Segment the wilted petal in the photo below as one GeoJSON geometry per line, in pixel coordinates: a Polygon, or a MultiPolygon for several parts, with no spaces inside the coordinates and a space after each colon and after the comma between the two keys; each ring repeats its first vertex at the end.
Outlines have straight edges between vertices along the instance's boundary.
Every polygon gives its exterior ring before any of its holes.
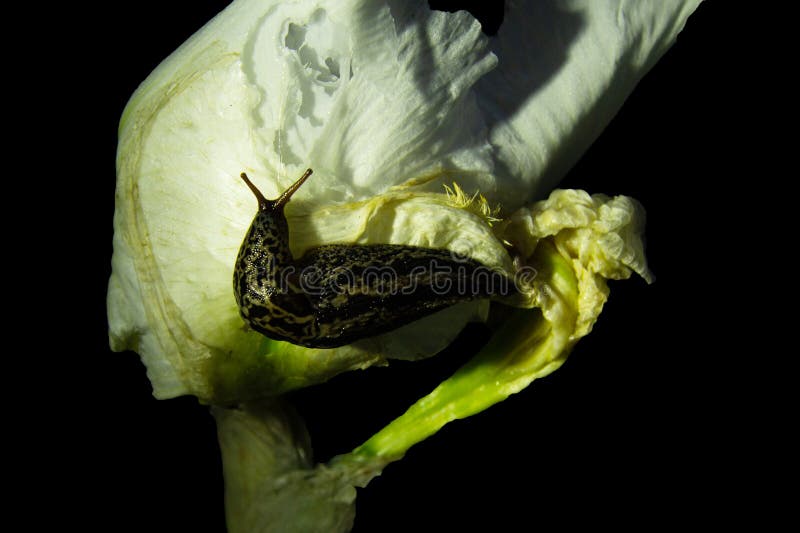
{"type": "MultiPolygon", "coordinates": [[[[530,257],[543,239],[549,239],[563,257],[570,262],[576,281],[579,297],[576,302],[577,318],[572,336],[577,339],[588,334],[601,312],[608,295],[607,279],[628,279],[634,272],[650,283],[654,278],[647,266],[642,238],[645,222],[645,211],[636,200],[623,196],[611,198],[604,195],[592,195],[580,190],[554,190],[546,200],[538,202],[529,208],[521,208],[510,217],[503,236],[526,258],[530,257]]],[[[540,305],[547,313],[547,305],[540,305]]]]}

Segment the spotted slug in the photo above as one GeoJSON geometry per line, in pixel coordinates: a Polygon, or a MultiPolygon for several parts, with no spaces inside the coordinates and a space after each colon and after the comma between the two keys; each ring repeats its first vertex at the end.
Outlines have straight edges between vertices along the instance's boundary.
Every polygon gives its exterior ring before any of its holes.
{"type": "Polygon", "coordinates": [[[284,212],[284,206],[313,172],[309,170],[275,200],[267,200],[244,172],[240,176],[258,200],[258,210],[242,242],[234,268],[233,287],[241,317],[253,329],[270,338],[313,348],[332,348],[387,332],[452,305],[478,298],[505,297],[515,292],[514,281],[474,260],[456,256],[448,250],[393,244],[329,244],[310,249],[297,259],[293,257],[289,245],[289,228],[284,212]]]}

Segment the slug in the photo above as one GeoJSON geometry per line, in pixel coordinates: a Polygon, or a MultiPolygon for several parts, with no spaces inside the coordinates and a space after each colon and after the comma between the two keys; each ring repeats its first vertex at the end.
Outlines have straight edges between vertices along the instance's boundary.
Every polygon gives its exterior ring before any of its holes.
{"type": "Polygon", "coordinates": [[[457,303],[480,298],[502,298],[516,293],[513,279],[472,259],[457,257],[448,250],[394,244],[329,244],[308,250],[296,260],[289,249],[289,228],[284,212],[285,205],[313,172],[309,169],[276,200],[267,200],[244,172],[240,176],[258,200],[258,210],[242,242],[234,268],[233,287],[241,317],[253,329],[270,338],[313,348],[332,348],[384,333],[457,303]]]}

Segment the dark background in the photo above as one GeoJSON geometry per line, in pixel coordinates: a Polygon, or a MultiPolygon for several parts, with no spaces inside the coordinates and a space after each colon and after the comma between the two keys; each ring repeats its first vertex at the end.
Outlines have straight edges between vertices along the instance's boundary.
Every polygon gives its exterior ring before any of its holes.
{"type": "MultiPolygon", "coordinates": [[[[557,372],[481,414],[450,425],[418,446],[359,493],[355,532],[389,530],[487,528],[498,531],[535,529],[544,519],[565,527],[585,522],[613,526],[683,525],[695,510],[708,519],[716,513],[709,499],[734,475],[719,452],[715,435],[728,416],[714,379],[723,380],[724,357],[717,340],[730,332],[712,322],[718,296],[725,288],[710,281],[728,244],[720,227],[721,199],[738,156],[726,142],[735,129],[727,97],[735,83],[728,44],[736,37],[720,2],[705,2],[691,18],[675,45],[644,79],[619,114],[561,185],[638,198],[648,209],[648,259],[658,281],[650,287],[639,279],[612,284],[612,295],[592,334],[580,342],[566,364],[557,372]],[[720,371],[715,379],[700,370],[711,367],[720,371]]],[[[114,60],[79,65],[90,75],[88,113],[98,120],[80,153],[89,175],[92,201],[75,216],[84,225],[80,253],[91,259],[79,284],[82,296],[80,369],[91,380],[57,414],[70,420],[66,436],[79,451],[62,459],[75,467],[72,476],[91,480],[78,496],[89,519],[80,529],[111,531],[114,522],[139,531],[224,531],[223,485],[214,424],[206,409],[190,398],[156,401],[137,355],[111,353],[106,345],[105,290],[110,268],[117,123],[128,97],[155,66],[228,2],[203,0],[141,0],[132,11],[97,7],[104,22],[76,37],[88,55],[100,45],[114,60]]],[[[352,449],[447,377],[487,334],[478,326],[467,332],[450,350],[431,360],[342,375],[326,384],[290,395],[309,426],[318,460],[352,449]]],[[[472,9],[490,31],[498,26],[501,9],[472,9]]],[[[470,7],[468,2],[432,2],[439,8],[470,7]]]]}

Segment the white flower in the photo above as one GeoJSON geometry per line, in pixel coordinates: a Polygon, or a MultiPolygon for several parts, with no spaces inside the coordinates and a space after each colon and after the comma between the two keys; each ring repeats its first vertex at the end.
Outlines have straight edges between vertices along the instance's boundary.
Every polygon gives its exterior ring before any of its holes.
{"type": "Polygon", "coordinates": [[[111,347],[134,350],[143,357],[157,398],[193,394],[214,405],[224,466],[229,531],[347,531],[354,517],[355,485],[364,485],[388,463],[450,421],[483,410],[560,366],[576,341],[590,331],[608,295],[607,278],[627,278],[633,271],[649,279],[640,237],[644,214],[635,201],[575,191],[549,191],[605,126],[644,73],[670,45],[700,0],[595,0],[511,1],[498,36],[488,40],[470,14],[433,12],[422,1],[236,0],[160,65],[133,95],[120,124],[113,269],[108,298],[111,347]],[[474,359],[353,452],[314,468],[309,442],[299,419],[274,395],[395,357],[420,358],[445,348],[467,321],[485,316],[486,304],[464,303],[390,333],[332,350],[313,350],[271,340],[244,328],[233,296],[232,271],[238,248],[257,206],[238,176],[244,170],[268,197],[275,197],[309,166],[316,172],[287,207],[293,253],[324,243],[401,243],[452,249],[513,274],[515,266],[504,245],[511,243],[521,259],[540,268],[529,297],[536,310],[516,311],[474,359]],[[490,225],[486,207],[500,205],[502,222],[490,225]],[[485,200],[469,203],[463,192],[480,192],[485,200]],[[442,194],[455,181],[454,194],[442,194]]]}
{"type": "Polygon", "coordinates": [[[467,249],[487,264],[509,269],[510,257],[482,218],[441,196],[442,186],[456,181],[466,192],[479,191],[506,214],[543,197],[600,132],[641,77],[672,42],[699,0],[654,2],[597,0],[512,3],[497,38],[487,39],[469,13],[433,12],[422,2],[303,0],[291,1],[237,0],[164,61],[138,89],[125,111],[120,128],[113,270],[109,288],[110,335],[113,349],[133,349],[142,355],[157,398],[190,393],[211,402],[230,402],[315,383],[344,370],[369,366],[391,357],[423,357],[440,351],[468,321],[484,313],[480,303],[464,304],[410,326],[416,334],[405,330],[334,350],[311,350],[274,342],[243,328],[230,285],[235,255],[256,208],[251,194],[236,177],[245,170],[268,196],[274,197],[308,166],[316,171],[287,209],[295,252],[323,242],[392,242],[467,249]]]}

